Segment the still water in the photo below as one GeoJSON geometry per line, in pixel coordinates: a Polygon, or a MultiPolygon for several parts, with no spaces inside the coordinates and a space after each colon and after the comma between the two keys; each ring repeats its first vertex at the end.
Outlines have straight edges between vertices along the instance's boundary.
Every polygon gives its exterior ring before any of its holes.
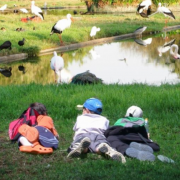
{"type": "MultiPolygon", "coordinates": [[[[175,40],[174,44],[180,45],[180,36],[178,32],[166,32],[155,35],[150,35],[137,40],[131,39],[124,41],[118,41],[100,45],[90,46],[69,52],[61,53],[56,52],[63,57],[65,64],[65,70],[62,75],[63,81],[68,81],[69,76],[73,77],[76,74],[84,72],[88,70],[99,78],[101,78],[105,84],[116,83],[121,84],[144,83],[151,85],[159,85],[163,83],[175,84],[180,82],[180,60],[174,60],[170,55],[170,50],[163,52],[159,56],[159,51],[165,43],[175,40]],[[143,44],[148,38],[147,44],[141,45],[143,44]]],[[[35,83],[45,84],[54,83],[54,73],[50,66],[50,61],[54,54],[49,54],[51,55],[42,56],[38,58],[34,58],[23,61],[6,64],[0,64],[0,67],[11,67],[12,69],[8,77],[0,73],[0,85],[17,84],[26,84],[34,82],[35,83]]]]}

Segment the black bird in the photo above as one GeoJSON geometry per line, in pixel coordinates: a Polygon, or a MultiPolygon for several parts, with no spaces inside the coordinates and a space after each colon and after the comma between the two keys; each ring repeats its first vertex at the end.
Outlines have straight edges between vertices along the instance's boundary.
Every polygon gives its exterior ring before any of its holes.
{"type": "Polygon", "coordinates": [[[71,83],[74,84],[82,84],[80,85],[89,84],[97,84],[100,83],[101,85],[103,80],[99,78],[98,78],[93,74],[88,71],[81,73],[74,76],[72,79],[71,83]]]}
{"type": "Polygon", "coordinates": [[[11,50],[12,49],[11,44],[11,42],[10,41],[6,41],[1,45],[0,46],[0,50],[4,49],[8,49],[11,50]]]}
{"type": "Polygon", "coordinates": [[[21,31],[25,31],[25,28],[24,30],[21,26],[20,28],[16,28],[16,31],[20,32],[21,31]]]}
{"type": "Polygon", "coordinates": [[[9,77],[13,74],[11,72],[12,68],[10,67],[8,68],[0,68],[0,73],[4,75],[5,77],[9,77]]]}
{"type": "Polygon", "coordinates": [[[25,38],[22,39],[24,40],[19,41],[18,44],[19,46],[23,46],[25,42],[25,38]]]}
{"type": "Polygon", "coordinates": [[[18,67],[19,71],[22,71],[24,75],[26,73],[25,68],[23,65],[19,65],[18,67]]]}

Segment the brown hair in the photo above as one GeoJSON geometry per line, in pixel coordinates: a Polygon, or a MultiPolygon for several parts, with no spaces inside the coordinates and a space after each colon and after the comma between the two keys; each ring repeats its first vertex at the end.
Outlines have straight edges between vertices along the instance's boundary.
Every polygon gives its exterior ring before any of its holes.
{"type": "Polygon", "coordinates": [[[39,115],[47,115],[47,111],[46,107],[42,104],[37,102],[30,104],[30,107],[37,111],[39,115]]]}

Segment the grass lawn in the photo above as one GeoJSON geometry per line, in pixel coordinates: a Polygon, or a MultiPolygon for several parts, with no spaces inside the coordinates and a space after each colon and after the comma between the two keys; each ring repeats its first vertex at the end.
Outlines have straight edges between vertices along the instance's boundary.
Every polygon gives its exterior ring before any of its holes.
{"type": "Polygon", "coordinates": [[[32,84],[28,85],[15,85],[0,87],[1,96],[0,107],[1,122],[0,139],[0,176],[2,180],[11,179],[24,179],[28,180],[33,179],[37,180],[44,179],[77,180],[84,179],[93,180],[104,179],[106,180],[111,179],[115,180],[120,179],[179,179],[180,157],[179,141],[180,137],[180,123],[179,119],[180,113],[179,107],[180,107],[179,95],[180,85],[175,85],[149,86],[141,84],[127,85],[90,85],[86,86],[68,85],[43,85],[32,84]],[[127,158],[127,163],[123,164],[103,158],[94,154],[88,154],[88,157],[83,159],[66,159],[67,154],[66,150],[72,141],[73,133],[72,129],[77,116],[80,112],[75,109],[77,104],[82,104],[87,98],[96,96],[100,98],[104,104],[103,115],[107,117],[110,121],[111,126],[118,118],[123,117],[128,107],[132,105],[138,105],[143,109],[145,118],[148,117],[149,121],[151,139],[152,139],[160,145],[160,152],[155,153],[155,155],[161,154],[171,158],[176,162],[174,164],[162,163],[157,159],[153,162],[141,162],[135,159],[127,158]],[[37,101],[46,105],[49,114],[53,119],[60,136],[59,148],[50,155],[36,155],[21,153],[18,149],[17,143],[13,144],[9,141],[8,134],[8,124],[14,119],[18,118],[23,111],[27,108],[29,104],[37,101]]]}
{"type": "MultiPolygon", "coordinates": [[[[180,123],[179,119],[180,115],[180,92],[180,84],[174,85],[148,86],[143,84],[123,85],[114,84],[110,85],[92,85],[82,86],[67,84],[59,85],[51,84],[47,85],[33,84],[25,85],[16,85],[0,86],[0,115],[1,119],[0,132],[0,180],[7,180],[11,179],[28,180],[100,180],[98,179],[109,180],[128,179],[135,180],[139,179],[146,180],[178,180],[180,176],[180,150],[179,146],[180,134],[180,123]],[[110,121],[110,125],[113,125],[117,119],[123,117],[128,107],[132,105],[138,105],[144,110],[144,117],[149,119],[149,126],[151,138],[160,145],[160,152],[155,153],[155,155],[161,154],[173,159],[175,164],[162,163],[156,158],[155,162],[141,162],[135,159],[127,158],[126,164],[109,160],[94,154],[88,154],[88,158],[78,159],[66,159],[67,154],[66,150],[72,141],[73,133],[72,129],[77,116],[80,112],[75,109],[77,104],[82,104],[86,99],[95,96],[102,100],[103,104],[103,115],[107,117],[110,121]],[[36,155],[21,153],[18,149],[17,143],[11,143],[8,137],[8,127],[10,122],[19,117],[31,102],[41,102],[47,107],[49,116],[53,118],[55,126],[60,136],[59,148],[50,155],[36,155]]],[[[74,16],[75,21],[70,28],[63,32],[62,38],[65,44],[77,43],[89,40],[90,28],[94,25],[98,25],[101,29],[96,38],[108,37],[132,32],[137,28],[141,26],[148,26],[147,31],[161,30],[164,26],[164,16],[159,14],[151,18],[145,19],[137,15],[126,14],[118,15],[107,14],[105,15],[89,15],[85,16],[77,15],[74,16]]],[[[7,40],[11,40],[13,45],[11,51],[5,50],[0,51],[0,56],[4,55],[24,52],[34,48],[40,50],[59,46],[59,41],[57,35],[49,36],[51,28],[58,19],[65,18],[65,16],[46,15],[44,21],[39,23],[31,22],[24,24],[19,19],[25,15],[21,14],[0,14],[0,18],[1,26],[5,27],[7,31],[1,32],[0,44],[7,40]],[[24,37],[27,41],[24,47],[18,47],[17,42],[24,37]],[[21,27],[26,30],[22,32],[14,31],[17,27],[21,27]],[[33,30],[34,26],[36,30],[33,30]]],[[[23,1],[9,1],[5,0],[0,2],[0,6],[6,3],[21,5],[25,7],[31,2],[23,1]]],[[[168,26],[179,25],[180,16],[177,16],[175,21],[169,21],[168,26]]],[[[70,4],[74,0],[52,2],[63,3],[67,2],[70,4]]],[[[43,5],[45,1],[38,1],[36,5],[43,5]]],[[[81,0],[75,0],[74,2],[81,4],[81,0]]],[[[48,5],[50,1],[46,1],[48,5]]]]}

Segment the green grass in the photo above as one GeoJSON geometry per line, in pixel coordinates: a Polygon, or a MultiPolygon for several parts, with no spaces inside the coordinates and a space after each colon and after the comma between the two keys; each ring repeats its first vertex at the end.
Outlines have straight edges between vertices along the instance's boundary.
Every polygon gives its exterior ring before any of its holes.
{"type": "Polygon", "coordinates": [[[85,86],[69,85],[64,84],[58,86],[53,84],[47,85],[30,84],[18,86],[20,85],[1,86],[0,89],[1,96],[0,107],[1,127],[0,132],[0,176],[2,180],[11,179],[35,180],[48,179],[77,180],[86,179],[90,180],[103,179],[144,179],[148,180],[157,179],[179,179],[180,157],[179,141],[180,137],[180,120],[179,122],[180,112],[179,108],[180,106],[180,84],[174,85],[149,86],[141,84],[125,85],[119,85],[115,84],[109,85],[89,85],[85,86]],[[82,104],[87,98],[95,96],[99,98],[103,101],[103,115],[107,117],[110,121],[111,126],[118,118],[123,117],[128,107],[132,105],[138,105],[144,110],[144,117],[149,119],[150,132],[151,138],[160,145],[160,151],[154,155],[163,154],[175,160],[175,164],[168,164],[160,162],[156,158],[155,162],[141,162],[135,159],[127,158],[127,163],[124,165],[118,162],[105,159],[94,154],[88,154],[88,157],[83,159],[66,159],[67,154],[66,150],[72,141],[73,133],[72,129],[77,116],[80,112],[75,109],[77,104],[82,104]],[[48,110],[49,115],[53,118],[55,126],[60,134],[60,139],[59,148],[50,155],[34,155],[22,153],[18,150],[17,143],[13,144],[9,141],[8,134],[8,124],[14,119],[18,118],[23,111],[27,108],[29,104],[36,101],[45,104],[48,110]]]}
{"type": "MultiPolygon", "coordinates": [[[[138,28],[142,26],[147,26],[146,34],[152,31],[161,31],[165,25],[165,20],[164,15],[158,14],[146,19],[134,13],[126,13],[121,15],[113,14],[79,15],[72,15],[75,21],[72,23],[70,28],[65,30],[62,34],[62,38],[65,45],[76,43],[83,42],[90,40],[90,36],[89,36],[92,26],[96,25],[101,28],[101,31],[97,33],[95,39],[114,36],[135,32],[134,31],[138,28]]],[[[0,56],[25,52],[31,54],[32,49],[37,49],[36,55],[40,50],[51,48],[60,46],[59,38],[55,33],[50,37],[50,32],[53,25],[59,20],[67,17],[64,15],[45,15],[45,20],[39,23],[35,22],[30,22],[26,23],[19,21],[23,17],[27,16],[23,14],[12,14],[1,14],[0,18],[1,26],[6,28],[6,31],[1,31],[1,35],[0,44],[8,40],[12,41],[12,50],[4,50],[0,51],[0,56]],[[18,41],[23,39],[21,38],[26,38],[25,45],[22,47],[18,46],[18,41]],[[20,28],[21,27],[26,31],[18,32],[16,30],[16,28],[20,28]],[[32,29],[35,27],[35,30],[32,29]]],[[[177,11],[176,13],[175,11],[176,21],[170,20],[169,19],[168,26],[179,25],[180,17],[177,11]]],[[[32,16],[32,14],[28,14],[28,16],[32,16]]]]}

